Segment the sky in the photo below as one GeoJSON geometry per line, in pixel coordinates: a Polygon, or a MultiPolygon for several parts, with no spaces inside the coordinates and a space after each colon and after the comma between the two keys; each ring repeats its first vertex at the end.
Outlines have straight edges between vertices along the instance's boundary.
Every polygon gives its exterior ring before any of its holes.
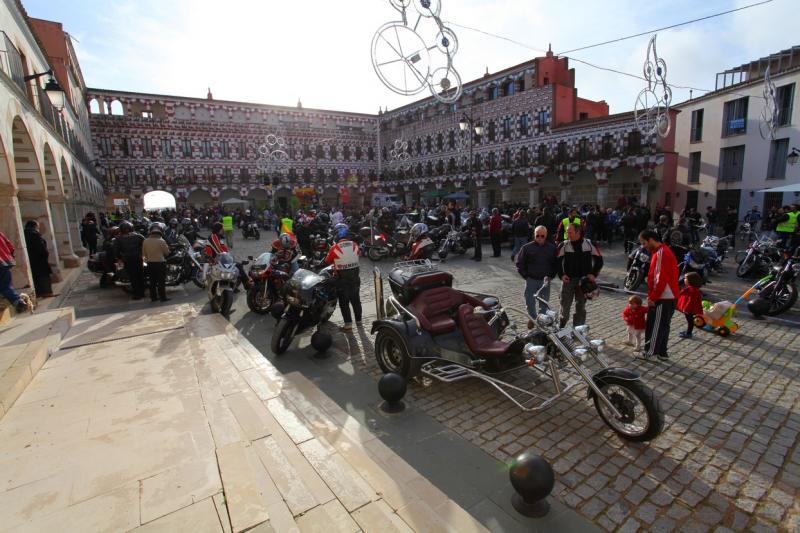
{"type": "MultiPolygon", "coordinates": [[[[425,96],[399,96],[381,83],[373,68],[370,50],[374,34],[383,24],[401,19],[389,0],[334,1],[330,0],[61,0],[21,0],[30,16],[61,22],[72,37],[87,87],[205,98],[209,86],[215,99],[294,106],[300,98],[304,107],[376,114],[379,107],[397,108],[425,96]]],[[[465,82],[537,57],[551,44],[554,53],[645,31],[754,3],[759,0],[676,0],[664,2],[573,0],[441,0],[441,18],[458,37],[459,47],[452,63],[465,82]],[[525,43],[525,47],[453,25],[475,28],[525,43]]],[[[667,82],[713,91],[716,73],[797,45],[797,0],[775,0],[767,4],[659,33],[657,53],[667,62],[667,82]]],[[[573,62],[579,97],[608,101],[611,113],[630,111],[646,82],[573,62]]],[[[574,53],[574,57],[605,67],[640,75],[650,36],[644,36],[574,53]]],[[[673,103],[690,98],[687,89],[673,89],[673,103]]],[[[419,27],[430,29],[431,20],[423,20],[419,27]]]]}

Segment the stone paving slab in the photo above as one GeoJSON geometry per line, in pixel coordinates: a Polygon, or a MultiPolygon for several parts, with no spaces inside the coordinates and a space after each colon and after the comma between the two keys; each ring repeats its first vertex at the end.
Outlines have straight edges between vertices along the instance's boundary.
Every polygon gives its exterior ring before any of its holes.
{"type": "Polygon", "coordinates": [[[445,497],[427,501],[419,496],[436,494],[430,484],[302,376],[283,377],[221,317],[198,315],[193,306],[179,305],[138,318],[134,328],[121,328],[125,314],[78,320],[60,350],[47,362],[0,424],[0,531],[315,531],[411,531],[416,529],[402,517],[410,505],[421,518],[438,527],[424,531],[486,531],[471,515],[445,497]]]}

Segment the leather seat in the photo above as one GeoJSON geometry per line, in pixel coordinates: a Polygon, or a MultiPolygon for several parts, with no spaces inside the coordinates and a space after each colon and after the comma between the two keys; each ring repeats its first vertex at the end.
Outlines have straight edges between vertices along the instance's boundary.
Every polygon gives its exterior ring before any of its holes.
{"type": "Polygon", "coordinates": [[[498,340],[485,318],[485,317],[474,313],[474,306],[466,303],[458,307],[458,324],[466,342],[472,353],[477,356],[484,357],[501,357],[505,355],[510,344],[498,340]]]}
{"type": "Polygon", "coordinates": [[[432,335],[440,335],[453,332],[456,328],[456,322],[454,318],[456,311],[462,304],[472,307],[483,304],[479,300],[448,287],[436,287],[422,292],[416,296],[408,307],[418,319],[422,328],[432,335]]]}

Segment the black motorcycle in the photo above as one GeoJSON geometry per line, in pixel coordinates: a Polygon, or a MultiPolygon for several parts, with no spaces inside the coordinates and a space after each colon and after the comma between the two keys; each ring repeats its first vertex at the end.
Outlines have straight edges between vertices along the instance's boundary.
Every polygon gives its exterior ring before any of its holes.
{"type": "Polygon", "coordinates": [[[462,255],[468,251],[474,244],[474,240],[469,231],[460,231],[451,229],[442,240],[438,248],[439,257],[442,259],[446,258],[448,254],[453,253],[458,255],[462,255]]]}
{"type": "Polygon", "coordinates": [[[762,272],[769,271],[775,261],[780,260],[780,252],[775,242],[767,238],[760,238],[753,241],[739,261],[736,273],[737,277],[744,277],[762,272]]]}
{"type": "Polygon", "coordinates": [[[756,316],[766,315],[775,316],[783,313],[790,309],[796,302],[798,298],[798,293],[795,283],[800,270],[800,249],[797,249],[794,256],[785,253],[785,260],[783,264],[773,266],[769,275],[764,278],[766,283],[755,299],[748,303],[748,309],[756,316]]]}
{"type": "Polygon", "coordinates": [[[625,289],[629,291],[635,291],[647,277],[649,271],[651,258],[649,252],[643,247],[639,245],[628,257],[627,272],[624,284],[625,289]]]}
{"type": "Polygon", "coordinates": [[[250,238],[254,238],[256,240],[260,240],[260,232],[259,227],[257,222],[253,221],[254,222],[248,222],[243,224],[242,229],[244,239],[250,238]]]}
{"type": "MultiPolygon", "coordinates": [[[[319,326],[328,320],[334,312],[337,302],[336,280],[332,277],[333,271],[332,267],[327,267],[318,274],[302,268],[295,273],[289,281],[285,283],[282,293],[286,307],[283,314],[273,332],[271,343],[271,351],[277,355],[284,353],[289,347],[295,336],[312,327],[319,326]]],[[[319,351],[324,351],[330,344],[330,336],[324,341],[325,333],[318,330],[311,338],[312,346],[319,351]]]]}

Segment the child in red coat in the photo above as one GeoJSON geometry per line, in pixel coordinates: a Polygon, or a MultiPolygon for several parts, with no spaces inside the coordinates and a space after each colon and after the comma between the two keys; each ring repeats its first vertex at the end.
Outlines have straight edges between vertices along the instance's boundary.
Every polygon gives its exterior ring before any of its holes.
{"type": "Polygon", "coordinates": [[[646,327],[646,322],[647,308],[642,305],[642,301],[640,297],[634,295],[629,298],[629,304],[622,313],[622,317],[627,326],[627,339],[624,343],[629,346],[635,346],[638,350],[641,346],[642,337],[646,327]]]}
{"type": "Polygon", "coordinates": [[[686,274],[684,278],[685,286],[681,291],[676,306],[677,310],[683,312],[687,321],[687,330],[679,333],[680,338],[692,339],[695,315],[703,315],[702,296],[699,288],[702,284],[702,278],[697,272],[691,272],[686,274]]]}

